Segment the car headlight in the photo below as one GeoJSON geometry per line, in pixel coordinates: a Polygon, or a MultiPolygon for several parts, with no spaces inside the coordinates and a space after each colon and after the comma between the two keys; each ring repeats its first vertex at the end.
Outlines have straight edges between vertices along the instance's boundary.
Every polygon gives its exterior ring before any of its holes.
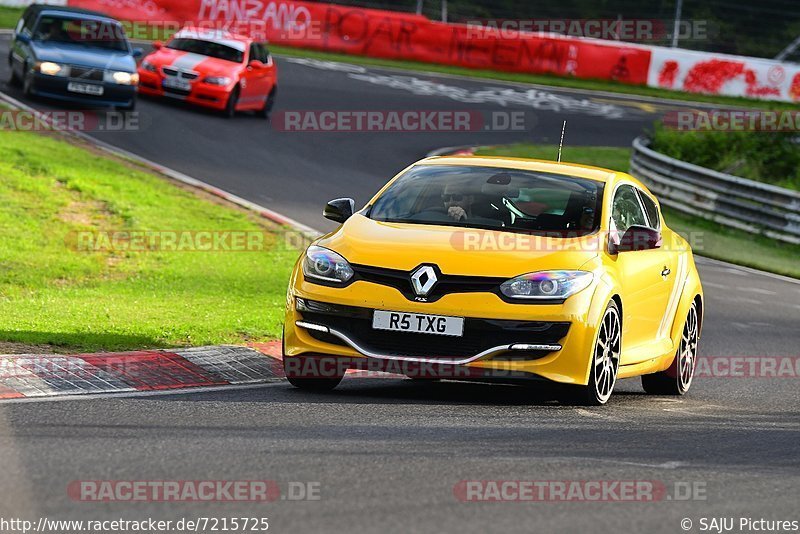
{"type": "Polygon", "coordinates": [[[144,60],[141,64],[142,69],[143,69],[150,72],[157,72],[157,69],[154,64],[146,60],[144,60]]]}
{"type": "Polygon", "coordinates": [[[312,245],[307,250],[302,265],[304,275],[308,278],[334,283],[342,283],[346,282],[355,275],[353,270],[349,263],[340,255],[328,249],[321,247],[312,245]]]}
{"type": "Polygon", "coordinates": [[[593,273],[584,271],[541,271],[522,275],[509,280],[500,285],[500,290],[503,295],[512,299],[551,300],[562,300],[588,287],[593,279],[593,273]]]}
{"type": "Polygon", "coordinates": [[[138,73],[134,73],[118,71],[107,71],[104,75],[104,80],[107,82],[114,83],[122,85],[136,85],[139,81],[139,77],[138,73]]]}
{"type": "Polygon", "coordinates": [[[212,85],[225,86],[231,84],[231,78],[227,77],[219,76],[207,76],[203,81],[208,84],[212,85]]]}
{"type": "Polygon", "coordinates": [[[37,70],[43,74],[51,76],[68,76],[68,69],[65,65],[61,65],[57,63],[44,61],[36,64],[37,70]]]}

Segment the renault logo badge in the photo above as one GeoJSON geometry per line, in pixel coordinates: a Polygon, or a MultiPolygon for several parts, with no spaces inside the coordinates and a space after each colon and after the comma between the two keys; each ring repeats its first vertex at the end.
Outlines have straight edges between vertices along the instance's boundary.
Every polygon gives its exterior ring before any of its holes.
{"type": "Polygon", "coordinates": [[[432,266],[426,265],[420,267],[412,273],[411,278],[412,287],[416,295],[423,297],[428,295],[433,288],[437,281],[436,274],[432,266]]]}

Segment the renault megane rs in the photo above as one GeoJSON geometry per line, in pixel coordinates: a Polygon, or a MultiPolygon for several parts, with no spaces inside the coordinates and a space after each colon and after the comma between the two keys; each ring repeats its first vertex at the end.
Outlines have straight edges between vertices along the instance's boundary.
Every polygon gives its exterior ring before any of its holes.
{"type": "Polygon", "coordinates": [[[412,365],[448,367],[455,377],[486,379],[521,377],[564,384],[577,402],[593,405],[606,404],[618,379],[639,376],[647,393],[681,395],[691,387],[703,314],[703,292],[689,244],[665,225],[657,200],[642,183],[627,174],[599,168],[525,159],[447,156],[424,159],[401,172],[356,213],[353,199],[338,199],[328,203],[323,214],[342,226],[312,243],[297,262],[289,284],[284,332],[284,365],[289,382],[300,388],[323,390],[337,386],[347,369],[367,363],[390,364],[407,375],[412,365]],[[343,365],[307,366],[323,360],[343,365]]]}

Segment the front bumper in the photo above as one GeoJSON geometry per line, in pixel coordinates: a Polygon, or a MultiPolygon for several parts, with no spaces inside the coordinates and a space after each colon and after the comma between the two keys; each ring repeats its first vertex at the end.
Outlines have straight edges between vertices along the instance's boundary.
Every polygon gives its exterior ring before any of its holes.
{"type": "Polygon", "coordinates": [[[87,104],[99,106],[117,106],[130,107],[135,100],[137,89],[135,85],[123,85],[111,83],[44,75],[40,73],[36,73],[33,78],[31,89],[34,95],[69,102],[87,104]],[[72,92],[67,89],[69,82],[84,83],[103,87],[103,94],[98,96],[72,92]]]}
{"type": "MultiPolygon", "coordinates": [[[[370,369],[380,370],[381,366],[368,364],[389,362],[413,365],[432,365],[454,370],[456,377],[464,376],[463,370],[467,368],[469,377],[486,376],[538,377],[561,383],[586,384],[597,326],[607,301],[599,312],[593,298],[594,288],[589,288],[559,304],[519,304],[505,302],[493,293],[461,293],[445,295],[435,302],[424,303],[409,301],[394,288],[359,280],[346,288],[327,287],[305,282],[300,272],[295,272],[287,300],[284,334],[284,360],[291,365],[293,358],[329,356],[349,360],[356,368],[361,361],[370,369]],[[465,317],[464,334],[461,338],[423,334],[377,331],[371,329],[371,314],[374,309],[426,314],[465,317]]],[[[403,372],[405,367],[392,365],[403,372]]]]}
{"type": "Polygon", "coordinates": [[[139,68],[140,83],[139,93],[150,96],[164,97],[187,102],[191,104],[217,110],[225,110],[232,87],[214,86],[196,81],[191,82],[191,91],[170,90],[163,87],[164,77],[157,73],[139,68]]]}

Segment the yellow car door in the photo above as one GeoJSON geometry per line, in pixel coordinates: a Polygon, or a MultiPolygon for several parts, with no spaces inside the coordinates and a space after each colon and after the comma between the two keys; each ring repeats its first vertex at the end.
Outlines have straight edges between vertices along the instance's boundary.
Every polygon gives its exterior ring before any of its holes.
{"type": "MultiPolygon", "coordinates": [[[[676,254],[662,245],[658,248],[642,250],[619,251],[611,261],[615,263],[622,288],[623,317],[622,324],[622,353],[619,362],[623,365],[640,362],[657,356],[670,348],[661,346],[669,342],[663,334],[662,324],[668,311],[676,277],[676,254]]],[[[660,218],[648,213],[650,206],[646,210],[642,198],[647,198],[644,193],[639,193],[632,185],[622,184],[616,190],[612,205],[612,238],[618,241],[631,226],[645,226],[660,231],[660,218]]]]}

